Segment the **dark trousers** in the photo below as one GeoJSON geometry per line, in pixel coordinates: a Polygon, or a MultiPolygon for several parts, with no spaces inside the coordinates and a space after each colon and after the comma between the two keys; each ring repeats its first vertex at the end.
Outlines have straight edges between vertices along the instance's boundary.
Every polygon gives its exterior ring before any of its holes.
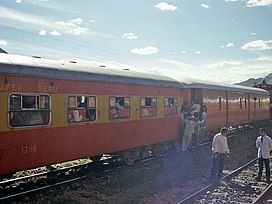
{"type": "Polygon", "coordinates": [[[211,173],[210,177],[213,178],[220,178],[222,174],[224,167],[225,160],[226,154],[222,153],[214,153],[213,156],[212,166],[211,173]]]}
{"type": "Polygon", "coordinates": [[[266,172],[265,170],[266,174],[266,180],[269,181],[270,181],[270,172],[269,159],[265,159],[261,157],[261,158],[258,159],[259,166],[258,179],[261,179],[263,170],[263,164],[265,164],[266,172]]]}

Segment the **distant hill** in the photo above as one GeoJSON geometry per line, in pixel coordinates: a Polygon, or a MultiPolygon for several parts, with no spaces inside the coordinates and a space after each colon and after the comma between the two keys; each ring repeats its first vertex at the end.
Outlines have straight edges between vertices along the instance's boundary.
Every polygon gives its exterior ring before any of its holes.
{"type": "Polygon", "coordinates": [[[0,53],[8,53],[6,51],[1,48],[0,49],[0,53]]]}
{"type": "Polygon", "coordinates": [[[255,83],[258,84],[262,83],[262,82],[265,78],[266,83],[272,84],[272,73],[269,74],[263,78],[259,78],[255,79],[256,78],[251,78],[245,81],[238,83],[236,83],[236,85],[251,86],[255,85],[255,83]]]}

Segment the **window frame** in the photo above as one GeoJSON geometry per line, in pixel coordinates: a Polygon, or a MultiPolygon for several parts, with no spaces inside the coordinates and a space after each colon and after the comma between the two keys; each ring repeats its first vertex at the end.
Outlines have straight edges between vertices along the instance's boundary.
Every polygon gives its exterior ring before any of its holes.
{"type": "Polygon", "coordinates": [[[216,104],[217,102],[217,110],[222,110],[222,98],[223,97],[219,96],[217,98],[216,104]]]}
{"type": "Polygon", "coordinates": [[[17,129],[32,128],[47,127],[51,125],[52,117],[52,99],[50,94],[48,93],[38,93],[20,92],[13,92],[8,95],[8,113],[7,115],[8,125],[10,129],[17,129]],[[31,112],[32,111],[38,111],[40,112],[47,111],[49,112],[48,121],[46,124],[31,125],[15,126],[11,126],[11,112],[27,112],[27,111],[31,112]],[[35,96],[36,103],[36,107],[34,108],[23,108],[23,96],[35,96]],[[11,110],[11,96],[13,95],[21,95],[21,100],[20,104],[21,108],[16,110],[17,109],[11,110]],[[40,97],[43,96],[48,96],[49,100],[49,108],[47,109],[40,109],[40,97]],[[37,95],[39,99],[39,103],[37,103],[37,95]]]}
{"type": "Polygon", "coordinates": [[[141,97],[140,98],[140,110],[139,114],[141,118],[155,118],[157,117],[158,109],[157,111],[158,103],[158,98],[156,97],[147,96],[143,96],[141,97]],[[154,108],[156,110],[155,113],[156,111],[155,115],[148,116],[144,116],[141,114],[141,110],[144,108],[154,108]],[[146,106],[146,99],[151,99],[151,106],[146,106]],[[152,100],[155,99],[156,99],[156,105],[154,106],[152,106],[152,100]],[[142,106],[142,99],[145,99],[145,106],[142,106]]]}
{"type": "Polygon", "coordinates": [[[168,96],[164,97],[164,102],[163,100],[164,106],[164,115],[165,117],[178,116],[178,106],[179,104],[178,97],[172,96],[168,96]],[[166,107],[170,107],[170,106],[165,104],[166,99],[173,99],[174,101],[174,106],[171,107],[174,108],[175,108],[175,112],[177,113],[173,114],[166,114],[166,107]]]}
{"type": "Polygon", "coordinates": [[[84,124],[95,123],[97,120],[99,114],[98,114],[97,97],[96,95],[88,94],[68,94],[66,98],[66,124],[71,125],[77,125],[84,124]],[[81,110],[85,110],[90,108],[88,102],[88,97],[95,97],[95,108],[91,108],[94,110],[95,110],[95,120],[83,121],[77,121],[69,122],[68,119],[69,110],[81,110]],[[70,109],[69,109],[68,105],[69,99],[69,97],[74,97],[72,96],[76,97],[76,103],[77,101],[77,97],[82,97],[82,96],[86,97],[87,103],[87,107],[76,108],[78,107],[76,105],[75,108],[70,107],[70,109]]]}
{"type": "Polygon", "coordinates": [[[131,119],[132,114],[131,110],[132,110],[131,106],[132,108],[131,100],[131,96],[126,96],[114,95],[110,95],[112,96],[108,96],[108,120],[111,121],[129,120],[131,119]],[[124,98],[124,108],[128,108],[129,110],[129,117],[112,118],[109,116],[111,115],[110,112],[111,109],[116,109],[115,105],[116,105],[116,98],[124,98]],[[111,106],[111,102],[110,104],[111,98],[115,98],[115,104],[114,106],[111,106]],[[128,98],[129,100],[129,106],[125,106],[125,99],[128,98]]]}
{"type": "Polygon", "coordinates": [[[239,99],[239,108],[242,109],[243,108],[243,104],[241,96],[239,99]]]}

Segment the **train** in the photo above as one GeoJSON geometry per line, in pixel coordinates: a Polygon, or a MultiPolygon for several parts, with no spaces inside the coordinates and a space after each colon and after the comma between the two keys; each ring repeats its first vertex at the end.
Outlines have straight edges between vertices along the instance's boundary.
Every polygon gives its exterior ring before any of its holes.
{"type": "Polygon", "coordinates": [[[112,69],[101,65],[79,61],[53,60],[36,57],[30,57],[2,53],[0,57],[0,176],[11,174],[20,171],[83,158],[90,158],[94,161],[98,161],[104,154],[117,156],[130,165],[137,159],[151,152],[155,155],[159,155],[168,149],[178,139],[183,105],[197,99],[208,107],[207,131],[217,129],[223,126],[230,126],[269,119],[269,101],[268,92],[262,89],[230,85],[213,84],[198,82],[185,83],[166,76],[160,75],[136,72],[126,69],[122,70],[112,69]]]}

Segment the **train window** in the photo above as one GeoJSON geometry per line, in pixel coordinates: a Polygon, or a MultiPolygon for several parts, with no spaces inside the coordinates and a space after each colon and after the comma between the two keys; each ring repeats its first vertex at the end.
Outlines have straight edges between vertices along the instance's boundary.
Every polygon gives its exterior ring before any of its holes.
{"type": "Polygon", "coordinates": [[[18,127],[35,126],[48,125],[50,121],[50,99],[49,95],[45,95],[39,94],[41,95],[31,94],[11,94],[9,98],[9,123],[11,127],[18,127]]]}
{"type": "Polygon", "coordinates": [[[221,110],[222,108],[222,98],[221,97],[217,97],[217,110],[221,110]]]}
{"type": "Polygon", "coordinates": [[[247,108],[247,98],[245,98],[244,101],[244,106],[246,110],[247,108]]]}
{"type": "Polygon", "coordinates": [[[165,105],[164,103],[165,109],[164,107],[165,111],[165,116],[176,115],[177,115],[177,112],[178,102],[177,98],[173,98],[167,97],[165,99],[165,105]]]}
{"type": "Polygon", "coordinates": [[[119,119],[130,118],[130,114],[131,110],[130,106],[130,98],[128,97],[110,97],[109,100],[109,119],[119,119]]]}
{"type": "Polygon", "coordinates": [[[143,117],[155,117],[157,114],[157,99],[155,98],[142,97],[141,99],[141,103],[140,116],[143,117]]]}
{"type": "Polygon", "coordinates": [[[254,108],[256,108],[256,103],[257,99],[258,98],[254,97],[254,108]]]}
{"type": "Polygon", "coordinates": [[[261,105],[261,99],[259,97],[258,102],[258,106],[260,109],[261,105]]]}
{"type": "Polygon", "coordinates": [[[242,98],[239,98],[239,106],[241,110],[242,108],[242,98]]]}
{"type": "Polygon", "coordinates": [[[96,103],[96,97],[94,96],[82,96],[75,95],[71,96],[68,96],[67,103],[67,111],[68,109],[67,117],[67,121],[70,123],[75,123],[86,122],[95,121],[97,116],[96,117],[97,112],[96,103]]]}

